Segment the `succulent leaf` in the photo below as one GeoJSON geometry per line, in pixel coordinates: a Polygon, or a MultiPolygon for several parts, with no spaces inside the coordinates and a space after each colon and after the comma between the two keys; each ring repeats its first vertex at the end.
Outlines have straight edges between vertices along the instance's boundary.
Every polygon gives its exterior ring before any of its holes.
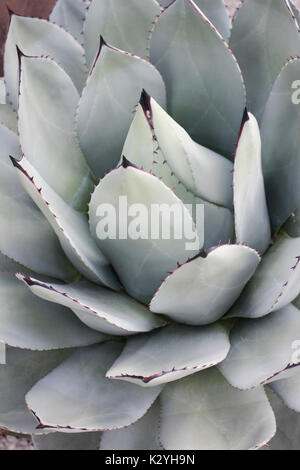
{"type": "Polygon", "coordinates": [[[70,355],[70,350],[46,351],[28,351],[20,349],[8,348],[7,347],[6,356],[7,365],[0,365],[0,427],[18,433],[31,434],[37,432],[38,422],[28,409],[24,400],[24,396],[36,382],[57,366],[70,355]]]}
{"type": "Polygon", "coordinates": [[[0,251],[5,255],[13,259],[17,262],[33,270],[42,274],[72,281],[76,277],[76,272],[66,258],[50,225],[33,203],[20,184],[16,175],[13,167],[9,159],[9,155],[13,155],[17,157],[21,156],[17,135],[5,126],[0,123],[0,137],[1,141],[0,156],[0,220],[1,224],[0,241],[0,251]]]}
{"type": "Polygon", "coordinates": [[[300,430],[300,415],[297,413],[287,408],[282,401],[272,390],[268,389],[267,392],[268,398],[275,414],[277,431],[274,437],[264,450],[299,450],[300,430]]]}
{"type": "Polygon", "coordinates": [[[165,107],[165,86],[159,73],[150,63],[143,59],[108,45],[101,37],[100,48],[81,98],[78,110],[78,134],[80,143],[91,167],[97,176],[101,177],[118,163],[121,153],[122,147],[132,120],[134,116],[134,112],[143,88],[153,95],[161,105],[165,107]],[[110,79],[106,80],[108,75],[110,79]]]}
{"type": "Polygon", "coordinates": [[[265,317],[256,319],[242,319],[238,321],[231,332],[230,338],[231,348],[227,358],[218,366],[223,374],[230,384],[241,389],[249,389],[264,383],[290,366],[292,362],[293,350],[292,346],[294,341],[299,339],[300,331],[300,319],[299,310],[291,304],[265,317]]]}
{"type": "Polygon", "coordinates": [[[128,133],[122,152],[130,162],[160,178],[176,195],[185,204],[192,205],[192,215],[194,216],[196,204],[201,204],[205,205],[204,214],[204,248],[209,248],[220,243],[227,243],[232,237],[234,228],[233,215],[230,209],[209,202],[194,194],[196,193],[210,195],[213,200],[221,200],[225,205],[232,206],[232,176],[230,172],[232,165],[229,161],[209,150],[193,142],[183,130],[159,106],[159,105],[143,91],[142,97],[128,133]],[[162,142],[158,137],[157,128],[158,120],[154,120],[153,108],[155,107],[162,122],[161,130],[162,142]],[[216,172],[218,176],[214,185],[215,193],[207,187],[207,180],[211,181],[210,175],[216,172]],[[187,151],[189,144],[194,152],[191,156],[187,151]],[[194,172],[190,166],[190,156],[194,162],[194,172]],[[201,187],[200,181],[204,183],[205,188],[201,187]],[[201,174],[201,170],[206,174],[206,178],[201,174]],[[202,165],[197,164],[198,157],[202,165]],[[175,131],[173,131],[172,122],[174,123],[175,131]],[[179,138],[183,136],[183,142],[179,138]],[[175,133],[178,128],[179,134],[175,133]],[[163,131],[167,132],[165,137],[163,131]],[[170,129],[164,123],[169,125],[170,129]]]}
{"type": "Polygon", "coordinates": [[[140,0],[127,0],[127,3],[122,0],[112,0],[106,1],[92,0],[87,13],[84,31],[84,39],[88,65],[91,66],[94,60],[98,50],[97,46],[100,35],[104,37],[109,43],[118,48],[134,54],[140,57],[147,58],[149,54],[149,36],[155,20],[161,10],[156,0],[146,0],[142,4],[140,0]]]}
{"type": "Polygon", "coordinates": [[[75,39],[80,43],[83,43],[83,26],[87,9],[89,5],[89,0],[58,0],[55,5],[50,16],[50,21],[58,25],[68,32],[72,34],[75,39]]]}
{"type": "Polygon", "coordinates": [[[300,246],[300,237],[292,238],[282,231],[277,239],[265,255],[255,274],[246,287],[241,296],[229,312],[227,317],[245,317],[254,318],[261,317],[286,306],[296,298],[300,291],[300,268],[299,264],[300,246]]]}
{"type": "Polygon", "coordinates": [[[105,372],[120,353],[123,344],[112,342],[100,345],[79,349],[51,373],[38,382],[29,392],[26,397],[28,405],[39,418],[42,424],[62,429],[66,428],[77,430],[107,430],[120,428],[133,423],[143,416],[155,400],[161,391],[161,386],[144,389],[138,386],[124,382],[110,380],[105,377],[105,372]]]}
{"type": "Polygon", "coordinates": [[[64,200],[76,209],[84,211],[89,200],[94,182],[91,172],[77,141],[74,129],[74,117],[79,95],[70,78],[56,63],[49,59],[21,57],[21,75],[19,107],[19,125],[20,141],[23,153],[30,162],[39,172],[47,182],[64,200]]]}
{"type": "Polygon", "coordinates": [[[257,250],[261,254],[265,252],[269,245],[270,241],[270,225],[265,193],[264,182],[262,171],[261,154],[261,141],[259,128],[256,120],[254,116],[246,111],[245,114],[245,119],[236,151],[234,169],[234,198],[235,220],[235,229],[237,242],[246,244],[257,250]]]}
{"type": "Polygon", "coordinates": [[[300,38],[297,27],[287,6],[288,0],[245,0],[234,18],[230,41],[230,46],[237,58],[244,76],[247,90],[248,108],[260,122],[263,112],[274,82],[286,60],[291,56],[299,55],[300,43],[300,38]]]}
{"type": "Polygon", "coordinates": [[[268,205],[273,232],[277,230],[300,204],[300,187],[299,183],[300,171],[299,144],[300,146],[299,127],[300,120],[299,89],[300,59],[291,59],[282,70],[274,84],[263,115],[261,127],[262,145],[262,159],[268,205]]]}
{"type": "Polygon", "coordinates": [[[86,324],[91,328],[108,334],[117,335],[127,335],[145,332],[166,324],[150,312],[144,305],[140,304],[125,294],[114,292],[108,289],[102,288],[84,280],[68,285],[42,282],[32,277],[24,276],[18,276],[30,289],[35,295],[41,298],[69,308],[79,317],[82,322],[86,324]]]}
{"type": "Polygon", "coordinates": [[[287,407],[299,413],[300,413],[300,402],[299,398],[300,394],[300,374],[298,371],[296,374],[290,377],[279,380],[272,382],[269,386],[283,401],[287,407]]]}
{"type": "Polygon", "coordinates": [[[165,386],[161,396],[162,405],[161,418],[161,441],[165,449],[171,449],[220,450],[256,449],[266,444],[275,435],[276,425],[272,409],[262,388],[249,391],[241,391],[231,388],[216,368],[212,368],[165,386]]]}
{"type": "Polygon", "coordinates": [[[151,311],[168,315],[172,320],[191,325],[203,325],[211,323],[221,318],[237,299],[248,281],[253,275],[260,261],[257,251],[241,245],[225,245],[216,248],[209,252],[207,257],[198,257],[181,266],[167,277],[151,301],[150,306],[151,311]]]}
{"type": "Polygon", "coordinates": [[[121,354],[113,365],[107,372],[106,377],[123,380],[141,385],[145,387],[151,387],[176,380],[212,366],[224,360],[229,351],[230,345],[228,337],[228,332],[225,326],[218,324],[197,328],[173,324],[148,335],[141,335],[129,338],[125,347],[121,354]]]}
{"type": "MultiPolygon", "coordinates": [[[[18,107],[19,75],[19,61],[17,47],[27,56],[48,56],[54,59],[65,71],[71,78],[78,91],[81,91],[86,78],[87,72],[84,56],[84,51],[82,47],[72,36],[63,29],[56,25],[45,20],[34,18],[29,18],[13,15],[11,19],[10,27],[5,48],[5,63],[4,68],[8,99],[16,111],[18,107]]],[[[59,87],[55,87],[55,92],[59,93],[59,87]]]]}
{"type": "Polygon", "coordinates": [[[111,431],[107,431],[103,432],[101,440],[100,450],[162,450],[162,446],[159,442],[159,431],[160,409],[160,405],[159,400],[156,400],[148,412],[138,421],[127,428],[111,431]]]}
{"type": "Polygon", "coordinates": [[[26,287],[18,281],[12,274],[6,273],[0,273],[0,296],[2,304],[0,315],[0,341],[1,341],[11,346],[31,350],[50,350],[86,346],[97,343],[102,341],[105,337],[101,334],[88,328],[81,322],[67,309],[63,307],[54,305],[38,298],[32,296],[26,287]],[[61,326],[57,328],[58,323],[61,326]]]}
{"type": "MultiPolygon", "coordinates": [[[[170,208],[175,205],[181,211],[182,219],[188,221],[192,227],[194,223],[189,212],[182,203],[168,187],[156,177],[126,163],[104,177],[96,189],[92,196],[90,207],[90,222],[91,232],[98,246],[113,265],[126,291],[134,298],[144,303],[148,303],[168,272],[176,268],[177,264],[185,262],[188,257],[196,255],[199,251],[199,247],[187,251],[186,244],[190,242],[183,232],[181,238],[177,239],[171,235],[175,224],[175,217],[170,216],[170,238],[165,240],[159,232],[157,239],[150,238],[149,233],[137,239],[128,236],[129,225],[126,214],[119,205],[121,196],[126,196],[126,203],[129,207],[135,204],[142,204],[146,211],[146,215],[141,212],[137,217],[147,223],[152,205],[163,204],[170,208]],[[111,238],[99,239],[98,234],[98,225],[100,217],[96,214],[100,203],[112,205],[116,212],[116,239],[111,238]],[[124,230],[126,225],[128,229],[124,236],[119,236],[120,230],[124,230]],[[126,224],[120,225],[120,213],[122,222],[125,214],[126,224]]],[[[197,246],[198,236],[195,229],[194,235],[197,246]]]]}
{"type": "MultiPolygon", "coordinates": [[[[213,24],[222,36],[226,41],[228,40],[230,35],[231,23],[225,4],[223,0],[194,0],[194,2],[199,8],[202,12],[213,24]]],[[[171,4],[173,0],[160,0],[159,3],[163,6],[161,7],[166,7],[171,4]]]]}
{"type": "Polygon", "coordinates": [[[76,268],[90,280],[101,285],[105,285],[115,289],[119,289],[120,285],[108,261],[97,247],[90,234],[89,229],[87,216],[76,211],[71,207],[50,187],[28,161],[24,156],[19,163],[14,161],[16,171],[25,190],[39,208],[49,222],[57,236],[66,255],[71,261],[76,268]]]}
{"type": "Polygon", "coordinates": [[[172,116],[190,135],[197,142],[227,157],[232,157],[239,130],[245,104],[244,88],[241,73],[234,57],[224,40],[195,4],[192,0],[175,0],[161,15],[156,23],[152,36],[150,49],[152,62],[161,73],[166,84],[168,92],[168,111],[172,116]]]}

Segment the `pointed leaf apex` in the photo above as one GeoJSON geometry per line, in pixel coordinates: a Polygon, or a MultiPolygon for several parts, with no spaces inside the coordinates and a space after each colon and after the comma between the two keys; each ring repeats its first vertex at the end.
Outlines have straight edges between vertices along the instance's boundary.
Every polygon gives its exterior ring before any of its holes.
{"type": "Polygon", "coordinates": [[[18,168],[19,167],[20,167],[19,163],[18,163],[17,159],[16,159],[12,156],[11,155],[9,156],[14,166],[18,168]]]}
{"type": "Polygon", "coordinates": [[[243,128],[245,123],[249,120],[249,116],[248,112],[247,107],[245,107],[242,120],[241,127],[242,128],[243,128]]]}
{"type": "Polygon", "coordinates": [[[104,39],[102,35],[100,35],[100,43],[99,50],[100,48],[100,51],[103,46],[107,46],[108,45],[106,41],[104,39]]]}
{"type": "Polygon", "coordinates": [[[122,163],[121,166],[126,169],[126,168],[131,167],[138,168],[132,163],[123,155],[122,159],[122,163]]]}
{"type": "Polygon", "coordinates": [[[139,102],[142,108],[145,113],[147,112],[151,112],[151,96],[143,89],[141,95],[140,100],[139,102]]]}

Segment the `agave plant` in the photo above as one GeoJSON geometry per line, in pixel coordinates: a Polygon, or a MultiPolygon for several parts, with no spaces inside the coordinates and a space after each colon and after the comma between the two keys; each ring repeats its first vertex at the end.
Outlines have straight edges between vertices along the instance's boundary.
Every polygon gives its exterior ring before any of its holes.
{"type": "MultiPolygon", "coordinates": [[[[299,448],[300,410],[300,298],[300,133],[300,58],[299,13],[289,0],[245,0],[232,25],[222,0],[92,0],[59,0],[49,21],[12,15],[5,53],[5,82],[1,83],[0,132],[0,220],[1,282],[0,339],[6,347],[6,365],[0,365],[0,428],[31,436],[38,449],[98,449],[121,449],[259,449],[271,440],[271,448],[299,448]],[[204,206],[204,226],[197,226],[197,238],[204,230],[204,246],[188,252],[185,239],[111,237],[98,238],[99,205],[116,205],[121,195],[131,204],[179,206],[192,224],[196,206],[204,206]]],[[[118,231],[125,229],[118,218],[118,231]]]]}

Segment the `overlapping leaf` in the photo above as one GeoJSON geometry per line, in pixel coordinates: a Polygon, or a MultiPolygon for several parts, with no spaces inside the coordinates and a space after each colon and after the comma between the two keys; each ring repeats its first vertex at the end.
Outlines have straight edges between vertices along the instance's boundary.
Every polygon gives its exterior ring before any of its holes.
{"type": "Polygon", "coordinates": [[[244,116],[245,122],[244,121],[235,157],[234,172],[234,198],[235,220],[235,227],[237,242],[247,244],[261,253],[265,253],[270,241],[270,227],[268,211],[266,201],[261,159],[261,143],[260,134],[257,122],[254,116],[246,111],[244,116]]]}
{"type": "Polygon", "coordinates": [[[143,386],[152,386],[176,380],[212,366],[224,360],[230,348],[227,328],[222,325],[217,324],[199,328],[175,325],[171,325],[149,335],[140,335],[129,339],[121,355],[106,374],[110,378],[125,380],[143,386]]]}
{"type": "Polygon", "coordinates": [[[10,346],[32,350],[50,350],[91,345],[102,341],[105,336],[88,328],[81,322],[68,309],[44,301],[32,295],[25,286],[21,283],[11,274],[0,273],[0,300],[2,305],[0,315],[0,340],[10,346]]]}
{"type": "MultiPolygon", "coordinates": [[[[260,122],[262,114],[275,80],[284,64],[289,57],[299,54],[300,44],[300,38],[297,27],[287,6],[288,1],[282,0],[245,0],[237,13],[233,22],[233,27],[230,40],[230,46],[237,58],[242,70],[245,79],[249,109],[260,122]]],[[[287,121],[281,116],[282,122],[293,124],[287,121]]],[[[276,131],[274,135],[276,141],[276,131]]]]}
{"type": "Polygon", "coordinates": [[[144,389],[135,385],[124,382],[110,380],[105,377],[105,373],[119,354],[123,345],[119,343],[107,343],[102,345],[79,349],[68,359],[34,386],[26,396],[27,403],[44,425],[50,425],[55,427],[82,430],[105,430],[121,428],[132,424],[145,414],[157,397],[161,390],[159,386],[148,389],[144,389]]]}
{"type": "Polygon", "coordinates": [[[293,238],[282,232],[273,245],[264,256],[262,261],[255,274],[236,303],[228,313],[228,317],[244,317],[255,318],[264,316],[287,305],[291,302],[298,296],[300,289],[300,268],[299,264],[300,246],[300,237],[293,238]]]}
{"type": "Polygon", "coordinates": [[[6,39],[4,67],[6,84],[7,88],[8,100],[16,110],[18,106],[19,74],[19,63],[18,54],[16,46],[27,56],[49,56],[55,60],[65,71],[71,78],[78,91],[82,90],[86,77],[87,71],[84,58],[84,50],[76,40],[68,32],[56,25],[45,20],[34,18],[29,18],[13,15],[11,19],[10,27],[7,40],[6,39]]]}
{"type": "Polygon", "coordinates": [[[89,163],[96,175],[101,177],[110,169],[116,165],[121,155],[121,151],[129,128],[133,118],[133,114],[143,88],[147,89],[161,105],[165,107],[165,86],[161,77],[157,70],[147,61],[106,44],[101,37],[100,49],[95,61],[79,104],[78,115],[78,134],[80,142],[89,163]]]}
{"type": "Polygon", "coordinates": [[[150,49],[151,61],[163,75],[168,91],[168,109],[173,118],[188,132],[195,141],[225,156],[232,157],[234,150],[234,146],[237,140],[245,102],[244,89],[241,73],[234,57],[224,40],[214,28],[192,0],[175,0],[161,15],[156,24],[152,35],[150,49]]]}
{"type": "Polygon", "coordinates": [[[113,0],[105,1],[93,0],[89,8],[86,18],[84,33],[84,39],[88,65],[91,66],[98,51],[98,41],[101,34],[110,44],[123,50],[145,58],[149,56],[149,36],[155,19],[160,12],[160,8],[156,0],[148,0],[142,3],[138,0],[127,0],[127,3],[122,0],[113,0]]]}
{"type": "MultiPolygon", "coordinates": [[[[197,205],[204,205],[204,245],[205,248],[228,242],[233,236],[233,215],[230,209],[204,200],[199,195],[206,197],[232,208],[232,165],[229,161],[192,141],[182,128],[175,123],[151,97],[143,90],[142,96],[125,142],[122,153],[129,161],[160,178],[168,187],[172,188],[177,197],[182,200],[184,204],[191,205],[190,211],[195,218],[197,205]],[[214,174],[213,183],[208,186],[212,174],[214,174]],[[193,160],[193,167],[189,161],[193,160]]],[[[203,225],[199,225],[198,229],[200,238],[203,231],[203,225]]]]}
{"type": "Polygon", "coordinates": [[[259,263],[260,259],[257,253],[248,247],[236,245],[225,245],[212,250],[206,258],[199,257],[181,266],[166,279],[153,298],[150,305],[150,310],[157,313],[164,313],[172,319],[181,323],[186,323],[192,325],[202,325],[214,322],[223,316],[239,296],[247,283],[254,273],[259,263]]]}
{"type": "Polygon", "coordinates": [[[24,156],[19,163],[14,159],[16,171],[24,188],[45,216],[53,228],[59,240],[64,251],[75,267],[90,280],[99,284],[109,286],[114,289],[118,289],[120,285],[112,269],[107,260],[97,247],[90,234],[86,215],[80,213],[71,208],[65,201],[56,194],[27,160],[24,156]]]}
{"type": "Polygon", "coordinates": [[[284,370],[293,363],[293,348],[294,342],[298,340],[300,336],[300,318],[299,311],[294,305],[289,305],[263,318],[253,319],[240,319],[233,329],[230,336],[231,348],[227,357],[223,363],[218,366],[226,378],[232,385],[241,389],[248,389],[259,385],[266,382],[271,378],[284,370]]]}
{"type": "Polygon", "coordinates": [[[151,223],[153,206],[160,207],[163,203],[170,212],[173,206],[179,212],[183,220],[193,228],[193,222],[190,214],[181,202],[167,186],[154,176],[132,166],[124,159],[123,164],[102,179],[92,196],[90,207],[90,223],[92,235],[100,248],[112,264],[127,292],[141,302],[148,303],[155,292],[169,271],[175,269],[178,263],[184,262],[189,256],[193,256],[199,252],[198,236],[195,230],[192,235],[194,240],[189,240],[183,230],[180,237],[176,238],[177,228],[183,229],[183,225],[170,213],[169,236],[163,238],[160,224],[154,219],[151,223]],[[126,208],[137,210],[129,217],[119,197],[125,198],[126,208]],[[152,228],[159,228],[157,236],[152,235],[152,228]],[[107,234],[102,233],[107,223],[110,227],[107,234]],[[105,218],[101,212],[105,208],[108,212],[105,218]],[[193,245],[190,250],[186,245],[190,243],[193,245]],[[134,204],[140,205],[136,208],[134,204]]]}
{"type": "Polygon", "coordinates": [[[19,116],[19,131],[22,150],[26,157],[51,187],[68,203],[78,210],[84,211],[89,200],[94,182],[91,172],[76,139],[74,128],[74,117],[79,98],[79,94],[68,76],[56,63],[49,59],[23,57],[21,61],[21,74],[19,116]]]}
{"type": "Polygon", "coordinates": [[[32,277],[18,275],[19,279],[23,280],[33,293],[37,296],[48,301],[65,306],[73,310],[83,323],[96,330],[115,335],[126,335],[149,331],[160,326],[164,325],[164,322],[150,312],[144,305],[140,304],[125,294],[114,292],[108,289],[102,288],[84,280],[68,285],[42,282],[32,277]]]}
{"type": "Polygon", "coordinates": [[[160,434],[162,443],[165,449],[172,450],[178,449],[211,450],[242,450],[259,448],[268,442],[276,432],[276,424],[272,409],[262,388],[258,388],[251,391],[240,391],[231,387],[216,368],[212,368],[171,384],[167,384],[162,393],[161,430],[160,434]]]}
{"type": "Polygon", "coordinates": [[[58,0],[55,5],[50,16],[50,21],[57,24],[65,30],[71,33],[78,42],[83,43],[83,40],[82,36],[83,32],[83,26],[85,18],[86,11],[89,5],[89,0],[58,0]]]}
{"type": "Polygon", "coordinates": [[[300,121],[300,94],[299,89],[300,59],[293,59],[282,70],[274,84],[263,115],[261,127],[262,145],[262,159],[267,198],[273,232],[277,230],[300,204],[300,191],[299,187],[300,169],[299,147],[300,139],[298,130],[300,121]]]}

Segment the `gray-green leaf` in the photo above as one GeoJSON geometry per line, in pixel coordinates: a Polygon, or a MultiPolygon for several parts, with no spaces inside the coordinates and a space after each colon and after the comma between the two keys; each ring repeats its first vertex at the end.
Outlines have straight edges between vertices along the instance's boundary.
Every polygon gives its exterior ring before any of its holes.
{"type": "Polygon", "coordinates": [[[231,387],[216,368],[212,368],[166,386],[162,393],[161,430],[161,441],[165,449],[170,450],[181,449],[192,450],[239,450],[256,449],[266,444],[275,433],[276,425],[272,409],[262,388],[249,391],[240,391],[231,387]]]}
{"type": "Polygon", "coordinates": [[[129,339],[122,353],[107,373],[107,377],[124,380],[146,387],[173,381],[210,367],[224,360],[230,347],[227,328],[220,324],[216,324],[197,328],[180,325],[171,325],[147,335],[140,335],[129,339]]]}
{"type": "MultiPolygon", "coordinates": [[[[249,109],[260,122],[272,86],[282,67],[288,58],[299,54],[300,46],[300,37],[291,14],[284,0],[245,0],[234,18],[230,41],[230,46],[237,58],[242,70],[245,79],[249,109]]],[[[287,122],[281,114],[281,123],[287,122]]],[[[277,137],[275,132],[274,137],[277,137]]]]}
{"type": "Polygon", "coordinates": [[[134,112],[143,88],[147,90],[161,105],[165,107],[166,97],[165,86],[161,77],[155,67],[145,60],[108,45],[101,39],[100,49],[88,79],[79,104],[78,115],[78,134],[80,143],[89,163],[96,175],[102,177],[107,171],[115,166],[121,157],[121,152],[129,127],[134,116],[134,112]]]}
{"type": "Polygon", "coordinates": [[[300,268],[299,264],[300,248],[300,237],[294,239],[282,232],[275,242],[264,256],[261,263],[253,277],[236,303],[228,313],[228,317],[245,317],[254,318],[261,317],[279,309],[287,305],[297,297],[300,291],[300,268]]]}
{"type": "Polygon", "coordinates": [[[122,344],[114,342],[79,349],[51,373],[38,382],[29,392],[26,396],[26,400],[30,409],[32,409],[44,425],[81,430],[108,430],[120,428],[132,424],[145,414],[157,397],[161,390],[160,386],[147,389],[124,382],[105,379],[105,373],[122,350],[122,344]]]}
{"type": "Polygon", "coordinates": [[[245,92],[240,70],[232,53],[223,39],[195,4],[192,0],[176,0],[161,15],[156,24],[152,35],[150,48],[151,60],[161,73],[166,83],[168,94],[168,110],[171,115],[191,136],[197,142],[227,157],[232,157],[238,136],[245,103],[245,92]]]}
{"type": "Polygon", "coordinates": [[[242,389],[248,389],[266,382],[285,369],[293,362],[294,347],[294,342],[299,340],[300,336],[300,312],[294,305],[289,305],[273,313],[262,318],[254,319],[243,319],[239,320],[232,330],[230,335],[231,349],[226,359],[218,366],[228,381],[235,387],[242,389]]]}
{"type": "Polygon", "coordinates": [[[20,141],[23,153],[30,162],[39,172],[47,182],[64,200],[75,208],[82,211],[86,209],[94,183],[93,177],[82,152],[79,147],[74,128],[74,116],[79,99],[79,95],[70,78],[54,61],[44,58],[32,58],[22,57],[21,62],[21,77],[19,107],[19,125],[20,141]]]}
{"type": "Polygon", "coordinates": [[[86,277],[90,280],[99,284],[108,286],[114,289],[119,289],[120,285],[108,261],[101,252],[92,238],[89,229],[87,216],[78,212],[72,208],[50,187],[28,161],[24,156],[20,162],[14,161],[17,173],[24,188],[48,220],[56,234],[66,255],[77,269],[86,277]]]}
{"type": "Polygon", "coordinates": [[[193,228],[193,221],[189,212],[183,204],[167,186],[153,175],[132,166],[125,159],[123,165],[112,171],[102,179],[92,196],[90,207],[90,225],[92,234],[99,247],[111,262],[127,292],[141,302],[148,303],[169,271],[175,269],[178,263],[184,263],[189,256],[195,256],[199,250],[198,236],[196,230],[193,231],[193,243],[188,239],[181,223],[184,221],[193,228]],[[171,232],[163,237],[160,221],[153,214],[153,206],[159,209],[162,204],[170,211],[170,224],[167,216],[166,223],[171,232]],[[108,223],[109,227],[108,233],[104,233],[102,229],[108,223]],[[158,233],[153,235],[153,228],[159,228],[158,233]],[[178,219],[171,214],[173,207],[178,219]],[[133,210],[128,218],[127,208],[133,210]],[[181,229],[181,236],[176,236],[181,229]],[[192,243],[191,250],[187,245],[192,243]],[[104,208],[107,213],[101,213],[104,208]]]}
{"type": "MultiPolygon", "coordinates": [[[[266,192],[272,227],[273,231],[277,230],[300,204],[300,162],[299,153],[300,137],[298,132],[300,123],[300,94],[299,90],[300,84],[299,78],[300,74],[300,59],[293,59],[284,67],[275,82],[264,112],[261,126],[263,171],[265,180],[266,192]]],[[[300,48],[299,43],[298,52],[300,48]]]]}
{"type": "Polygon", "coordinates": [[[234,195],[235,225],[236,237],[238,243],[243,243],[254,248],[260,253],[264,253],[269,245],[270,239],[270,227],[269,218],[266,200],[261,160],[261,143],[259,127],[255,118],[252,114],[245,112],[245,121],[238,144],[235,157],[234,170],[234,195]]]}
{"type": "Polygon", "coordinates": [[[123,293],[117,293],[105,288],[102,288],[84,280],[68,285],[43,282],[32,277],[24,276],[18,276],[30,289],[35,295],[51,302],[65,306],[73,310],[83,323],[87,324],[91,328],[108,334],[117,335],[126,335],[149,331],[166,324],[156,316],[149,312],[148,308],[123,293]]]}
{"type": "MultiPolygon", "coordinates": [[[[11,21],[5,48],[5,53],[4,68],[8,99],[7,101],[11,103],[16,111],[18,107],[19,73],[19,65],[18,54],[16,46],[26,55],[38,57],[43,56],[50,56],[59,64],[71,78],[78,91],[81,91],[86,78],[87,72],[84,56],[84,51],[81,45],[67,32],[58,26],[45,20],[34,18],[29,18],[13,15],[11,21]]],[[[60,91],[56,88],[56,92],[60,91]]]]}
{"type": "Polygon", "coordinates": [[[150,310],[154,312],[166,314],[172,319],[181,323],[186,323],[192,325],[202,325],[214,322],[223,316],[239,296],[246,284],[253,275],[260,261],[258,254],[252,249],[239,245],[224,245],[210,251],[206,258],[199,257],[184,264],[167,277],[151,301],[150,310]]]}

